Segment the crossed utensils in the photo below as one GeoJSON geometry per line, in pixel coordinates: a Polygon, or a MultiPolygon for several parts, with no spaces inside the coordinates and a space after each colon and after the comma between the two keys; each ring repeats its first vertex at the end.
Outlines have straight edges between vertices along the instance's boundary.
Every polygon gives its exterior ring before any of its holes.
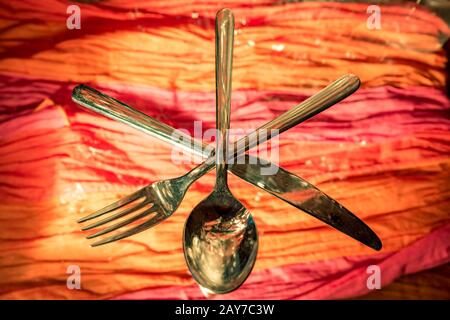
{"type": "MultiPolygon", "coordinates": [[[[93,247],[116,241],[144,231],[158,224],[171,216],[177,209],[191,184],[216,166],[215,151],[211,146],[165,124],[107,95],[85,85],[78,85],[73,89],[72,100],[82,106],[110,118],[129,125],[150,135],[205,158],[205,161],[181,177],[157,181],[79,220],[80,223],[90,221],[82,230],[100,229],[86,238],[90,239],[108,235],[93,243],[93,247]],[[142,220],[141,225],[135,223],[142,220]]],[[[302,178],[266,160],[261,160],[245,153],[249,149],[272,138],[334,105],[355,92],[360,86],[360,79],[351,73],[343,76],[301,103],[260,127],[249,135],[234,143],[234,150],[229,159],[228,171],[255,186],[269,193],[294,207],[305,212],[375,250],[380,250],[382,246],[381,240],[365,223],[336,201],[302,178]],[[270,175],[260,175],[262,167],[270,167],[274,169],[270,175]],[[240,157],[246,159],[237,163],[233,160],[240,157]]],[[[216,69],[219,58],[216,50],[216,69]]],[[[216,47],[217,43],[217,17],[216,19],[216,47]]],[[[221,88],[215,88],[220,92],[221,88]]]]}

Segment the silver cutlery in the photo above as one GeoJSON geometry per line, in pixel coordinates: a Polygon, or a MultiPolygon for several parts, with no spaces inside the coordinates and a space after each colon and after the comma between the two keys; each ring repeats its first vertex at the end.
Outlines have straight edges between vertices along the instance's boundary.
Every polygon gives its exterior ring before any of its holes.
{"type": "MultiPolygon", "coordinates": [[[[261,175],[261,165],[246,154],[244,164],[233,164],[228,167],[230,171],[244,180],[264,190],[302,210],[366,245],[376,250],[380,250],[382,245],[380,240],[368,226],[347,209],[305,180],[269,162],[265,164],[275,169],[273,175],[261,175]]],[[[140,225],[116,235],[92,244],[94,246],[118,240],[136,234],[153,226],[167,218],[175,211],[182,199],[186,190],[177,189],[180,182],[180,178],[159,181],[141,189],[134,193],[79,220],[83,222],[123,209],[107,218],[83,228],[83,230],[89,230],[100,226],[150,205],[148,214],[155,212],[154,216],[140,225]],[[167,194],[171,195],[172,202],[167,203],[164,198],[159,197],[167,194]],[[137,201],[141,201],[133,207],[124,209],[124,206],[137,201]]],[[[210,156],[211,151],[207,144],[196,140],[189,136],[115,99],[85,85],[79,85],[73,89],[72,99],[80,105],[96,112],[134,127],[153,136],[205,157],[210,156]]],[[[280,128],[285,124],[285,130],[308,119],[316,114],[337,103],[358,89],[360,80],[354,75],[345,75],[295,107],[271,121],[260,127],[259,129],[280,128]]],[[[93,238],[118,229],[144,217],[144,213],[107,228],[87,237],[93,238]]],[[[187,178],[206,166],[205,173],[214,167],[214,157],[211,156],[201,165],[197,167],[181,178],[187,178]]],[[[247,136],[235,143],[234,148],[240,153],[252,147],[251,140],[247,136]],[[236,148],[242,145],[245,140],[244,148],[236,148]]]]}
{"type": "MultiPolygon", "coordinates": [[[[253,185],[262,189],[331,226],[349,236],[376,250],[380,250],[382,246],[380,239],[365,223],[336,201],[305,180],[271,163],[266,161],[265,165],[275,168],[273,175],[261,175],[261,165],[250,156],[246,155],[244,164],[232,164],[227,168],[234,174],[253,185]]],[[[211,155],[211,150],[207,144],[197,140],[111,97],[85,85],[80,85],[74,88],[72,95],[73,101],[86,108],[131,126],[150,135],[206,158],[211,155]]],[[[161,205],[159,195],[165,194],[164,190],[175,183],[170,180],[164,180],[151,184],[124,198],[95,212],[90,215],[79,220],[83,222],[123,209],[119,217],[138,211],[143,205],[124,210],[126,205],[139,200],[149,204],[155,203],[160,210],[153,209],[156,215],[144,224],[126,231],[118,235],[96,245],[107,243],[130,236],[150,228],[168,217],[174,212],[181,201],[184,193],[178,195],[178,203],[161,205]]],[[[345,75],[295,107],[262,126],[262,129],[274,127],[279,127],[284,123],[288,124],[287,129],[310,118],[316,114],[337,103],[358,89],[360,80],[354,75],[345,75]]],[[[82,228],[86,230],[91,229],[113,220],[118,215],[112,215],[110,220],[103,223],[82,228]]],[[[104,230],[103,234],[121,228],[117,225],[104,230]]],[[[241,146],[243,141],[249,141],[248,136],[235,143],[235,151],[237,145],[241,146]]],[[[213,169],[214,163],[214,156],[207,161],[213,169]]],[[[95,234],[88,237],[92,239],[95,234]]],[[[175,194],[176,190],[169,193],[175,194]]],[[[136,217],[133,221],[141,218],[136,217]]]]}
{"type": "MultiPolygon", "coordinates": [[[[340,101],[358,89],[360,80],[354,75],[346,75],[292,109],[264,125],[252,134],[234,143],[234,154],[230,160],[237,156],[246,158],[244,164],[231,164],[229,170],[246,181],[266,191],[297,208],[306,212],[353,238],[376,250],[381,249],[381,241],[371,229],[353,214],[334,200],[303,179],[265,160],[265,165],[274,169],[272,175],[260,175],[263,165],[253,162],[258,159],[242,153],[248,149],[304,121],[340,101]],[[249,139],[253,136],[264,139],[249,139]],[[269,129],[280,129],[275,133],[269,129]],[[268,129],[269,135],[264,135],[268,129]]],[[[197,179],[214,167],[214,158],[211,148],[206,148],[204,144],[179,131],[128,106],[123,103],[84,85],[80,85],[73,90],[72,99],[77,103],[89,109],[132,126],[153,136],[209,158],[202,164],[196,167],[182,177],[156,182],[82,219],[78,222],[91,220],[110,213],[110,216],[83,228],[83,230],[93,229],[114,221],[115,224],[88,236],[88,238],[94,238],[122,228],[150,215],[146,221],[125,231],[91,244],[94,246],[112,242],[148,229],[167,218],[176,210],[189,186],[197,179]],[[135,213],[130,219],[120,221],[121,218],[135,213]]]]}
{"type": "Polygon", "coordinates": [[[199,285],[217,294],[222,294],[235,290],[246,280],[254,265],[256,258],[258,246],[258,239],[256,227],[250,213],[232,194],[227,183],[227,160],[228,133],[230,118],[231,83],[234,28],[234,17],[230,10],[224,9],[217,13],[216,18],[216,122],[217,129],[216,142],[216,182],[212,193],[194,208],[186,221],[183,234],[183,244],[185,259],[192,275],[199,285]]]}

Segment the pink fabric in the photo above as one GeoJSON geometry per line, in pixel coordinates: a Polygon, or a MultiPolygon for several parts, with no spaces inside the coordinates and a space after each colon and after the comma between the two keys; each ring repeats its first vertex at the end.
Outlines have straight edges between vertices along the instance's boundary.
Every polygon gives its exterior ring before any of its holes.
{"type": "Polygon", "coordinates": [[[389,284],[399,276],[416,272],[450,262],[450,223],[432,232],[427,236],[397,252],[357,257],[348,257],[279,267],[252,273],[244,285],[238,290],[227,295],[205,297],[197,285],[187,286],[174,286],[155,288],[150,288],[114,297],[114,299],[167,299],[203,299],[207,298],[230,299],[336,299],[354,297],[368,293],[367,280],[370,275],[367,271],[367,266],[372,264],[380,267],[381,273],[381,282],[382,286],[389,284]],[[263,283],[265,289],[259,288],[263,283]]]}

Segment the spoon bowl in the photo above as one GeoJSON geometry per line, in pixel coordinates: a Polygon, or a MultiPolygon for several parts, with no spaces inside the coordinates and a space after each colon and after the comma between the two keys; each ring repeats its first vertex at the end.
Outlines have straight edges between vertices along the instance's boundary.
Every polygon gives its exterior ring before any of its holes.
{"type": "Polygon", "coordinates": [[[258,247],[258,239],[256,225],[249,211],[229,192],[218,193],[214,192],[196,206],[187,220],[184,229],[184,251],[186,261],[194,279],[204,287],[216,293],[225,293],[235,290],[245,281],[252,270],[256,259],[258,247]]]}

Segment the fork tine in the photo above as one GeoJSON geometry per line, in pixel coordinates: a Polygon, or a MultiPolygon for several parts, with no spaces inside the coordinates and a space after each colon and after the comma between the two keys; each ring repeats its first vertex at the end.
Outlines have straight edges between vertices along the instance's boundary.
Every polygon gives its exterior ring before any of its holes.
{"type": "Polygon", "coordinates": [[[87,239],[91,239],[110,232],[129,224],[142,218],[148,215],[157,210],[155,205],[152,206],[152,207],[135,216],[123,221],[113,225],[100,231],[88,236],[87,239]]]}
{"type": "Polygon", "coordinates": [[[143,223],[124,232],[104,239],[91,244],[92,247],[94,247],[102,245],[122,239],[128,237],[146,230],[166,219],[168,217],[165,215],[160,213],[156,215],[149,220],[143,223]]]}
{"type": "Polygon", "coordinates": [[[131,202],[136,200],[144,195],[145,188],[143,188],[109,205],[93,213],[78,220],[78,223],[80,223],[96,218],[130,203],[131,202]]]}
{"type": "Polygon", "coordinates": [[[149,204],[148,201],[145,201],[145,200],[132,207],[108,217],[96,222],[84,227],[80,230],[85,231],[86,231],[100,226],[117,219],[134,212],[144,207],[149,204]]]}

